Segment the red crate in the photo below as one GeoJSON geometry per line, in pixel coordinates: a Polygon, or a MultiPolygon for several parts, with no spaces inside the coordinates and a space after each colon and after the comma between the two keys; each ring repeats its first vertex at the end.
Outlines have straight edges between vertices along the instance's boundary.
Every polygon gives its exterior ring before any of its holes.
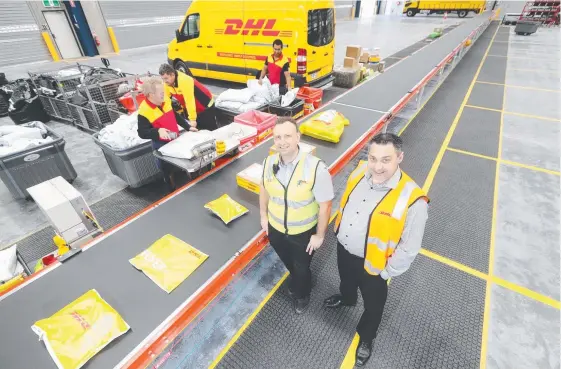
{"type": "Polygon", "coordinates": [[[322,89],[309,87],[301,87],[296,95],[298,99],[304,100],[304,115],[308,115],[312,112],[320,107],[322,103],[323,91],[322,89]]]}
{"type": "Polygon", "coordinates": [[[234,122],[250,126],[257,128],[258,142],[262,141],[272,135],[272,131],[274,126],[276,122],[277,116],[275,115],[259,111],[252,110],[247,112],[240,114],[234,117],[234,122]]]}

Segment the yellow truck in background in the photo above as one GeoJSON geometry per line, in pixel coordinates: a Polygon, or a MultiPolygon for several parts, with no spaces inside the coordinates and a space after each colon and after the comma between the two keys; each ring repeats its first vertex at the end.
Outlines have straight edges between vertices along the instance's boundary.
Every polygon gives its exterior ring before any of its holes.
{"type": "Polygon", "coordinates": [[[267,57],[273,53],[273,41],[278,38],[284,43],[283,54],[289,58],[291,75],[295,88],[305,84],[315,87],[323,87],[333,81],[335,25],[335,15],[334,0],[281,1],[277,0],[193,0],[187,11],[184,21],[176,32],[176,37],[168,45],[168,62],[175,68],[193,76],[242,83],[254,78],[263,67],[267,57]]]}
{"type": "Polygon", "coordinates": [[[404,4],[403,13],[410,17],[412,17],[421,12],[428,12],[428,14],[438,13],[438,14],[457,12],[459,18],[465,18],[469,12],[472,11],[478,14],[485,10],[486,1],[452,1],[442,0],[440,1],[408,1],[404,4]]]}

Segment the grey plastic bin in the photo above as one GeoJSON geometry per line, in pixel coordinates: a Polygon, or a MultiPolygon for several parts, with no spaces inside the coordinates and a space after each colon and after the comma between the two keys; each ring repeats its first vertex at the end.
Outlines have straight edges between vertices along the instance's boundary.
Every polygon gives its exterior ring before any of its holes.
{"type": "Polygon", "coordinates": [[[514,32],[519,35],[527,35],[535,33],[538,29],[540,23],[536,22],[526,21],[518,21],[515,28],[514,32]]]}
{"type": "Polygon", "coordinates": [[[112,173],[119,177],[124,181],[132,188],[137,188],[152,182],[158,179],[162,178],[162,173],[157,166],[156,161],[153,155],[153,150],[151,142],[147,142],[138,146],[129,149],[117,151],[98,140],[98,134],[96,133],[92,136],[96,143],[102,150],[112,173]]]}
{"type": "Polygon", "coordinates": [[[52,137],[54,141],[19,152],[0,157],[0,177],[15,199],[29,199],[30,195],[27,191],[28,188],[59,176],[71,182],[77,177],[77,173],[64,150],[65,144],[63,137],[46,127],[48,136],[52,137]]]}

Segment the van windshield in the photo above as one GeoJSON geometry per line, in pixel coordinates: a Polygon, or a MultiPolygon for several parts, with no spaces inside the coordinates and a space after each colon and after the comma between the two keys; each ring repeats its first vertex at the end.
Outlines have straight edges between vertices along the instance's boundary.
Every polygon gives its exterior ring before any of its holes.
{"type": "Polygon", "coordinates": [[[330,44],[334,38],[334,9],[330,8],[326,9],[320,9],[310,10],[308,13],[308,43],[309,45],[318,47],[330,44]]]}

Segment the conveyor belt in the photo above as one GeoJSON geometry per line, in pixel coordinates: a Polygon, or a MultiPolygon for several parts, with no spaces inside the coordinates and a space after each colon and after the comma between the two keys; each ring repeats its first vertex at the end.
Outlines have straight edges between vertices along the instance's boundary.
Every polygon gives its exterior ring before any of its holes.
{"type": "Polygon", "coordinates": [[[390,71],[393,73],[385,73],[340,98],[337,102],[341,103],[379,111],[387,112],[403,97],[405,93],[411,89],[418,83],[467,36],[481,23],[481,17],[476,17],[466,21],[444,37],[436,42],[420,50],[410,57],[403,60],[390,71]]]}
{"type": "MultiPolygon", "coordinates": [[[[3,368],[55,368],[55,364],[30,328],[35,321],[49,316],[88,290],[95,288],[123,317],[132,328],[114,344],[110,345],[89,362],[88,368],[112,368],[133,350],[157,327],[204,284],[245,245],[259,232],[258,197],[238,187],[235,182],[235,174],[253,163],[262,161],[267,154],[272,141],[268,141],[197,183],[187,188],[116,231],[99,240],[82,254],[57,267],[0,301],[0,331],[3,337],[8,337],[0,346],[0,360],[3,368]],[[144,250],[167,232],[184,240],[211,256],[198,270],[169,295],[129,264],[128,260],[144,250]],[[204,204],[220,196],[225,192],[248,208],[250,213],[226,226],[203,209],[204,204]]],[[[484,22],[488,14],[467,21],[441,40],[434,42],[380,76],[363,84],[340,99],[342,103],[359,105],[364,108],[386,111],[403,96],[480,24],[484,22]]],[[[351,120],[338,145],[304,138],[317,147],[317,154],[330,166],[382,117],[381,113],[343,105],[328,104],[321,109],[335,108],[351,120]]]]}

